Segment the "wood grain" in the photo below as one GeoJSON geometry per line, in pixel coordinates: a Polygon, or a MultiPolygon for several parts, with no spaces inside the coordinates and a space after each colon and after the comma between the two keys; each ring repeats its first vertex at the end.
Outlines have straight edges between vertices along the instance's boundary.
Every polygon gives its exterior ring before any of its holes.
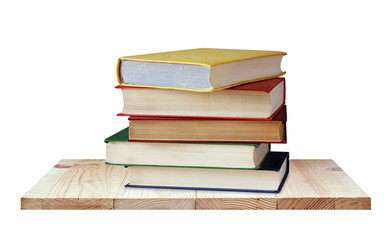
{"type": "Polygon", "coordinates": [[[127,188],[125,187],[130,177],[130,172],[128,172],[117,193],[114,199],[114,209],[195,209],[195,190],[178,190],[158,189],[136,188],[127,188]]]}
{"type": "Polygon", "coordinates": [[[332,160],[290,160],[290,172],[287,180],[281,192],[277,194],[278,200],[278,209],[365,209],[371,209],[371,201],[367,194],[361,190],[341,168],[332,160]]]}
{"type": "Polygon", "coordinates": [[[104,165],[105,160],[101,159],[78,160],[62,160],[57,164],[36,184],[21,198],[21,209],[202,209],[234,209],[238,210],[285,209],[371,209],[371,198],[332,160],[290,160],[290,171],[281,193],[277,194],[204,191],[128,188],[124,187],[130,176],[129,169],[121,166],[104,165]]]}
{"type": "Polygon", "coordinates": [[[229,192],[207,191],[197,191],[196,204],[196,209],[209,209],[244,210],[251,210],[264,209],[271,210],[276,209],[277,200],[276,198],[276,194],[258,193],[229,192]]]}
{"type": "Polygon", "coordinates": [[[21,209],[113,209],[113,199],[125,176],[128,170],[123,167],[108,166],[104,164],[105,160],[102,159],[98,160],[62,160],[56,165],[34,186],[21,198],[21,209]]]}

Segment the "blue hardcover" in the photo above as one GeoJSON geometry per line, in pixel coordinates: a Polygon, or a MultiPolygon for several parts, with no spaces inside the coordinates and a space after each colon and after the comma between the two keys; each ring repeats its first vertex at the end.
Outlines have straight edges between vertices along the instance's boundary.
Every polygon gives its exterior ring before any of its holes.
{"type": "Polygon", "coordinates": [[[285,161],[287,161],[285,173],[277,189],[275,190],[267,190],[261,189],[257,190],[245,189],[238,189],[216,188],[208,188],[196,187],[198,188],[190,187],[165,186],[154,186],[134,185],[128,184],[124,187],[138,188],[169,189],[192,190],[199,190],[218,191],[222,191],[245,192],[251,192],[274,193],[279,193],[281,190],[284,184],[289,172],[289,152],[270,152],[264,162],[260,169],[254,170],[244,170],[247,171],[274,171],[278,172],[285,161]]]}

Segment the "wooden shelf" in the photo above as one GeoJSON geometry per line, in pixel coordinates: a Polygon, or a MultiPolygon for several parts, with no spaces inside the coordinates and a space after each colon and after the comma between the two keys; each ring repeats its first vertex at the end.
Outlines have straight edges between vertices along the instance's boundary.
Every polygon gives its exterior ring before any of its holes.
{"type": "Polygon", "coordinates": [[[345,172],[332,160],[290,160],[290,170],[288,178],[280,194],[205,191],[125,188],[128,177],[128,169],[121,166],[109,166],[104,164],[104,159],[83,159],[81,160],[62,160],[56,165],[21,198],[21,209],[270,209],[274,210],[281,209],[371,209],[371,198],[355,184],[345,172]]]}

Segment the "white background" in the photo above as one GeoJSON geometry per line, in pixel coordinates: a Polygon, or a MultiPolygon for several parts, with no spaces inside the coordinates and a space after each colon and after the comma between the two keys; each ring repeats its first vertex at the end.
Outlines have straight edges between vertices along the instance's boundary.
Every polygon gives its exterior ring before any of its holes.
{"type": "Polygon", "coordinates": [[[1,143],[1,235],[11,234],[12,238],[64,239],[85,237],[91,239],[154,238],[180,238],[195,239],[207,237],[240,239],[246,237],[317,239],[334,238],[359,239],[384,235],[385,207],[385,110],[385,15],[382,1],[208,1],[78,1],[0,1],[0,23],[1,143]],[[20,197],[62,158],[105,158],[104,138],[126,126],[127,118],[115,116],[122,108],[121,92],[113,88],[117,83],[115,70],[118,57],[122,56],[194,48],[199,47],[271,50],[285,51],[289,54],[284,57],[282,67],[287,73],[288,145],[273,145],[273,150],[289,150],[292,158],[315,159],[333,159],[372,199],[372,211],[55,211],[20,211],[20,197]]]}

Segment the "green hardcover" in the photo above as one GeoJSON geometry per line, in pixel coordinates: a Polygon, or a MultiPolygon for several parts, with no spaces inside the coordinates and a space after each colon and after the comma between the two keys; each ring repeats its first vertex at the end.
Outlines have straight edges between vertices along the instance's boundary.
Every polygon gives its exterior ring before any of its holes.
{"type": "MultiPolygon", "coordinates": [[[[129,167],[130,166],[138,166],[159,167],[171,167],[192,168],[200,168],[221,169],[235,169],[254,170],[258,169],[262,166],[266,159],[269,154],[269,150],[260,165],[254,168],[233,168],[211,167],[189,166],[183,166],[161,165],[150,165],[128,164],[116,164],[110,163],[106,161],[105,164],[108,165],[112,165],[129,167]]],[[[112,142],[128,142],[129,140],[129,127],[126,128],[112,135],[104,140],[105,143],[112,142]]],[[[186,143],[188,142],[173,142],[171,143],[186,144],[207,144],[228,145],[238,145],[253,146],[257,148],[261,145],[258,143],[239,143],[241,142],[236,143],[222,142],[192,142],[186,143]]],[[[172,142],[160,142],[166,144],[172,142]]],[[[270,145],[269,143],[269,147],[270,149],[270,145]]]]}

